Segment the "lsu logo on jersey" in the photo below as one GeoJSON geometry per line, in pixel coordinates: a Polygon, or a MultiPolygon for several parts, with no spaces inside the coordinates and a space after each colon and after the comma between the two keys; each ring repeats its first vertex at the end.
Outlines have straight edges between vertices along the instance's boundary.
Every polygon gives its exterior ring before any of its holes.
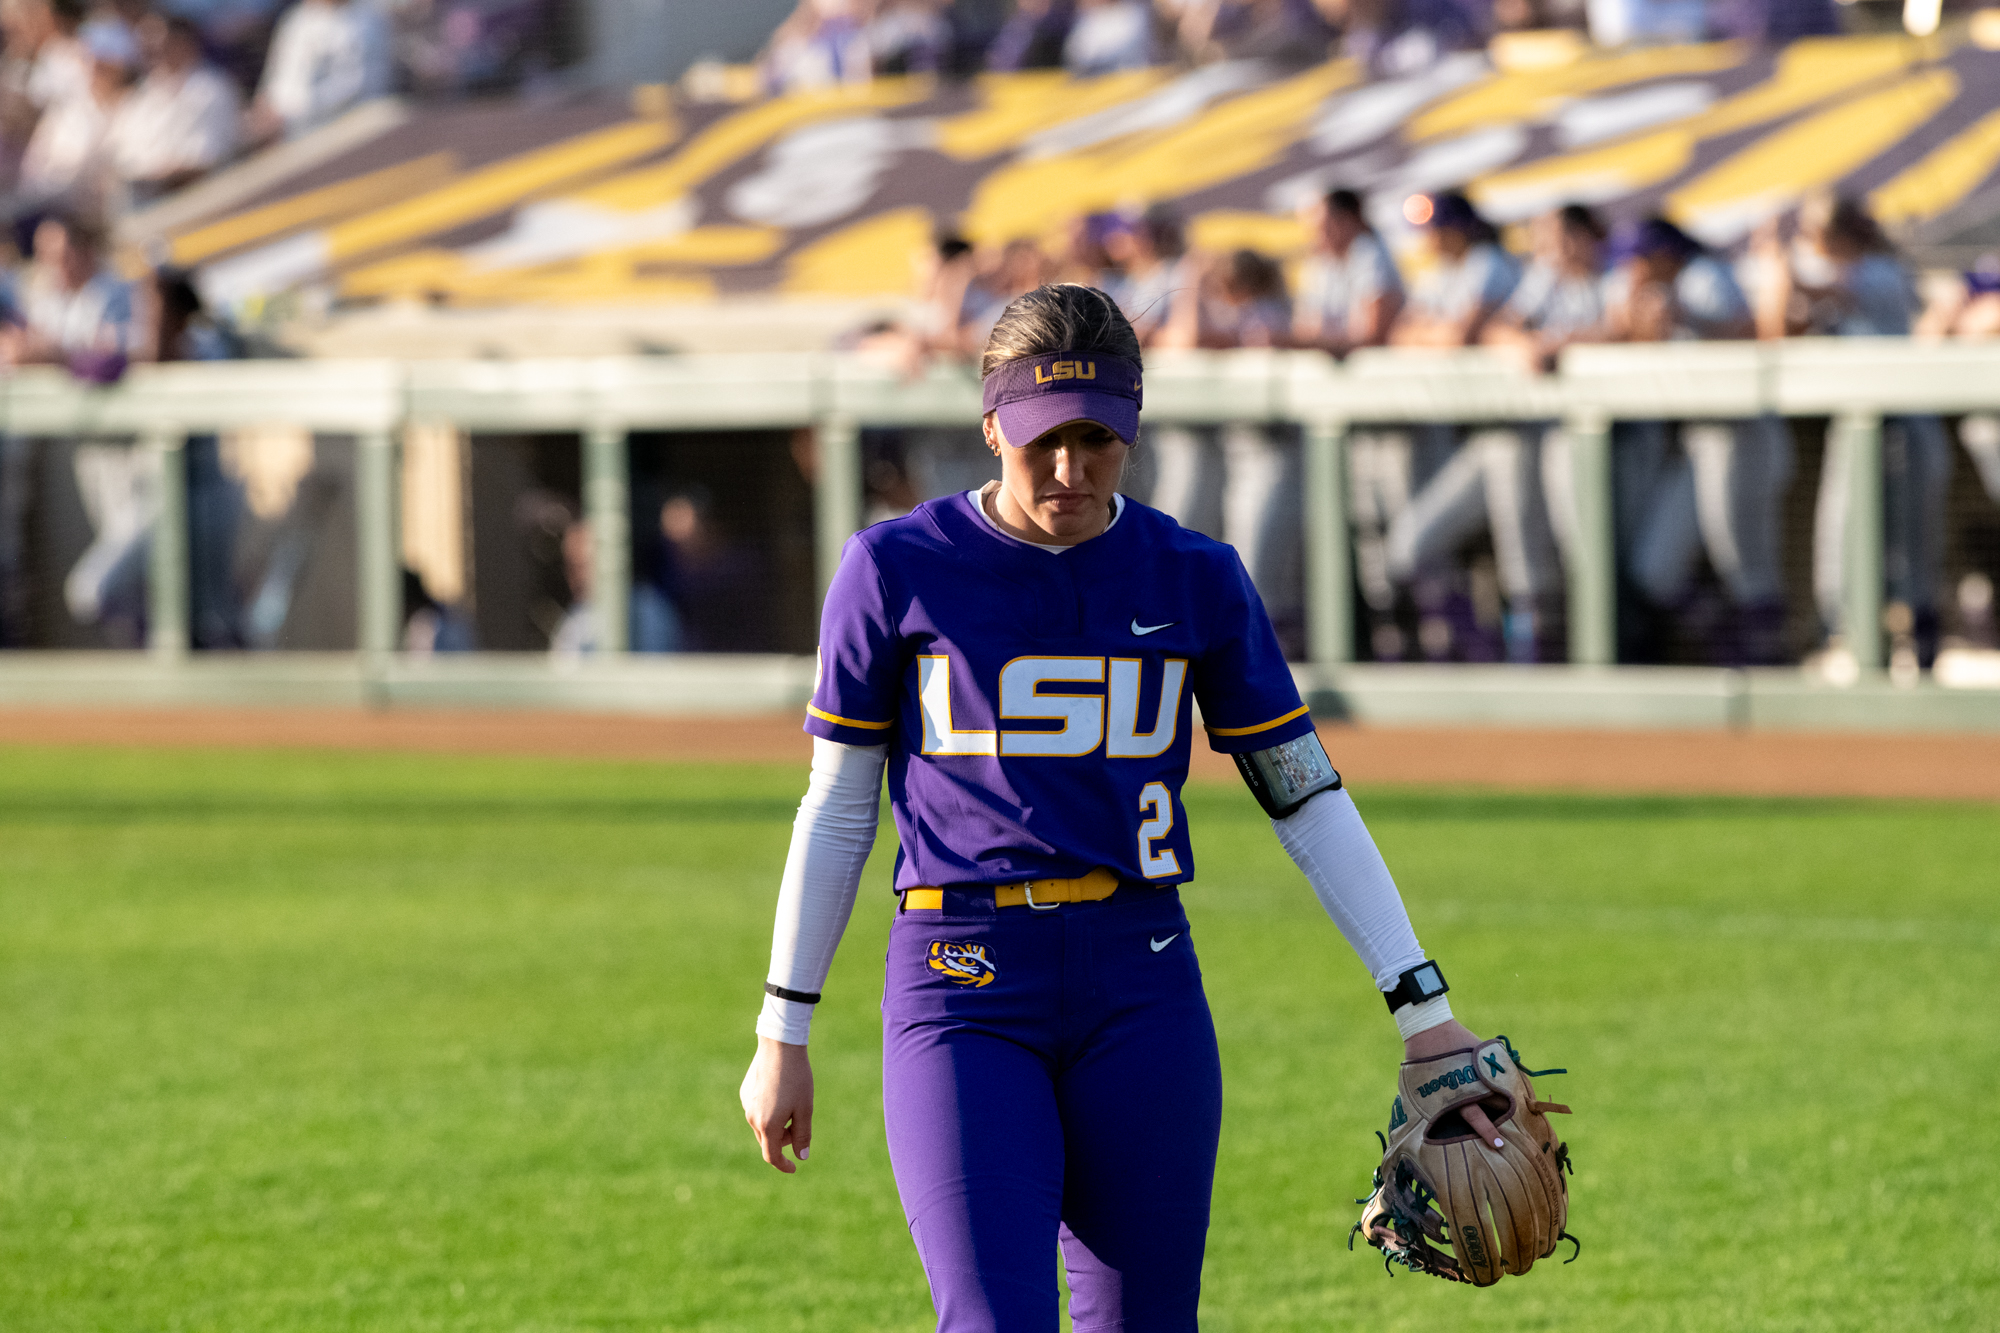
{"type": "Polygon", "coordinates": [[[954,984],[976,988],[986,986],[997,978],[997,970],[985,943],[963,943],[935,940],[929,946],[928,967],[954,984]]]}

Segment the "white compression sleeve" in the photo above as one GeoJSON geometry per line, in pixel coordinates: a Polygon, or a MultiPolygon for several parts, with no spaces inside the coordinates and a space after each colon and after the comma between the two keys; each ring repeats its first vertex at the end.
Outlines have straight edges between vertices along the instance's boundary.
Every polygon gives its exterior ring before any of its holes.
{"type": "MultiPolygon", "coordinates": [[[[881,783],[887,752],[885,746],[857,747],[815,738],[809,786],[798,811],[780,887],[768,981],[784,989],[815,994],[822,989],[835,951],[851,916],[861,874],[876,835],[881,783]]],[[[794,1044],[806,1044],[814,1005],[766,995],[756,1029],[759,1035],[794,1044]]]]}
{"type": "MultiPolygon", "coordinates": [[[[1402,972],[1423,962],[1425,958],[1395,883],[1347,791],[1343,789],[1317,794],[1289,816],[1272,822],[1279,840],[1310,883],[1321,904],[1368,969],[1379,990],[1393,989],[1402,972]]],[[[1408,1017],[1420,1025],[1403,1033],[1404,1037],[1452,1018],[1443,996],[1422,1005],[1408,1006],[1397,1015],[1400,1030],[1408,1017]]]]}

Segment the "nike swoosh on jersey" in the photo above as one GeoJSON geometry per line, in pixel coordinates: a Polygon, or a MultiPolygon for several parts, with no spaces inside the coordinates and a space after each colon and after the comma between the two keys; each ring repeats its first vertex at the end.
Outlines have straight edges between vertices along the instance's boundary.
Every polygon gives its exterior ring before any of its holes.
{"type": "Polygon", "coordinates": [[[1167,622],[1158,625],[1142,626],[1138,623],[1135,616],[1130,625],[1131,632],[1136,636],[1145,636],[1176,625],[1179,622],[1167,622]]]}
{"type": "Polygon", "coordinates": [[[1163,940],[1155,938],[1149,940],[1151,951],[1158,953],[1168,946],[1179,937],[1179,931],[1163,940]]]}

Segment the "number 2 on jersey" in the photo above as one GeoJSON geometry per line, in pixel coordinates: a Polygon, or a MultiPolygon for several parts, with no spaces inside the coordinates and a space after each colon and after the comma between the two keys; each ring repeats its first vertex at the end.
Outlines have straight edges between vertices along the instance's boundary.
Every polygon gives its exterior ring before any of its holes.
{"type": "Polygon", "coordinates": [[[1158,878],[1178,874],[1180,869],[1176,856],[1171,848],[1155,851],[1154,842],[1169,835],[1174,826],[1172,797],[1165,785],[1156,781],[1145,785],[1140,792],[1139,806],[1142,813],[1151,813],[1138,827],[1138,846],[1141,869],[1146,878],[1158,878]]]}

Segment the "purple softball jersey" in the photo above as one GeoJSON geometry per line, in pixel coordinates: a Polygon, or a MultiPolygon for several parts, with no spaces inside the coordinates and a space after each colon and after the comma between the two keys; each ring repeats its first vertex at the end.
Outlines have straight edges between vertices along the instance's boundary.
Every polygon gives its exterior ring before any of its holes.
{"type": "Polygon", "coordinates": [[[822,620],[819,675],[804,727],[814,735],[851,745],[889,745],[888,785],[901,844],[895,887],[989,884],[1081,875],[1098,866],[1163,887],[1191,879],[1194,865],[1179,793],[1187,774],[1194,702],[1198,699],[1211,748],[1227,753],[1266,748],[1305,734],[1313,727],[1262,606],[1235,551],[1130,500],[1107,532],[1056,555],[995,532],[962,494],[924,503],[909,515],[871,527],[850,540],[827,596],[822,620]]]}

